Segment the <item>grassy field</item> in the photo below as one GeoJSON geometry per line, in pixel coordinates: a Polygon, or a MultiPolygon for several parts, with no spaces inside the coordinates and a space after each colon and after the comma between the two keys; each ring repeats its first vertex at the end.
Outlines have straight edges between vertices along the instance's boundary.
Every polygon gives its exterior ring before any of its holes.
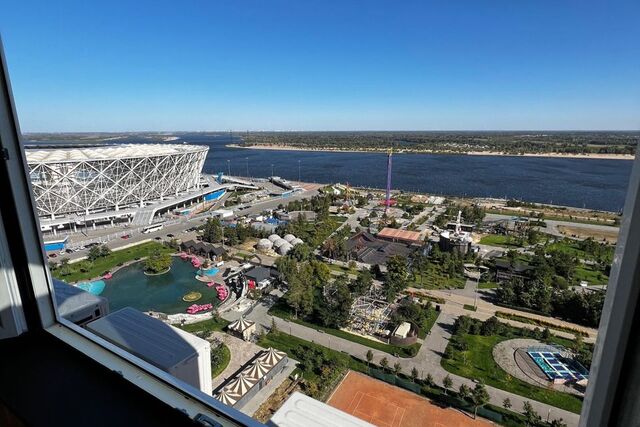
{"type": "Polygon", "coordinates": [[[495,314],[497,318],[502,318],[517,321],[523,323],[531,324],[542,327],[549,327],[550,329],[554,329],[558,331],[562,331],[575,334],[579,334],[583,336],[587,336],[588,334],[576,329],[558,326],[552,323],[526,317],[515,314],[497,311],[495,314]]]}
{"type": "Polygon", "coordinates": [[[495,282],[480,282],[478,286],[479,289],[494,289],[500,286],[495,282]]]}
{"type": "Polygon", "coordinates": [[[503,247],[512,248],[517,248],[522,246],[517,244],[514,239],[510,236],[502,235],[491,234],[482,237],[478,243],[486,245],[503,247]]]}
{"type": "Polygon", "coordinates": [[[509,338],[498,336],[486,336],[462,334],[460,339],[465,342],[470,350],[462,352],[451,347],[452,358],[442,358],[442,366],[449,372],[465,377],[482,381],[488,385],[576,413],[580,413],[583,401],[577,396],[546,389],[532,385],[511,376],[499,367],[494,360],[492,350],[495,345],[509,338]]]}
{"type": "Polygon", "coordinates": [[[586,281],[590,285],[594,285],[598,286],[607,285],[609,278],[607,275],[593,266],[583,264],[576,267],[574,275],[575,284],[579,284],[580,281],[586,281]]]}
{"type": "Polygon", "coordinates": [[[327,263],[325,263],[328,267],[330,270],[342,273],[350,274],[358,276],[359,272],[357,269],[350,269],[350,268],[335,264],[327,263]]]}
{"type": "Polygon", "coordinates": [[[323,327],[300,319],[295,319],[287,309],[280,304],[276,303],[269,311],[269,314],[325,333],[381,351],[394,355],[398,354],[401,357],[413,357],[418,351],[420,346],[419,342],[410,346],[398,346],[387,344],[373,340],[341,330],[337,329],[323,327]]]}
{"type": "Polygon", "coordinates": [[[117,266],[121,265],[129,261],[143,258],[148,256],[158,249],[162,253],[170,254],[176,251],[157,242],[147,242],[125,249],[114,251],[107,256],[99,258],[93,261],[85,260],[68,265],[69,274],[62,275],[62,268],[58,267],[52,270],[52,274],[54,277],[69,283],[95,278],[103,275],[117,266]]]}
{"type": "Polygon", "coordinates": [[[178,327],[186,331],[191,333],[200,332],[207,332],[222,331],[230,323],[224,319],[217,317],[219,318],[214,318],[195,323],[187,324],[179,326],[178,327]]]}
{"type": "Polygon", "coordinates": [[[224,344],[221,344],[222,348],[222,356],[221,363],[214,367],[212,364],[212,378],[216,377],[225,370],[230,361],[231,357],[230,349],[224,344]]]}
{"type": "Polygon", "coordinates": [[[415,274],[415,280],[409,283],[409,286],[425,289],[462,289],[465,285],[465,279],[462,277],[448,277],[448,275],[443,274],[439,265],[435,264],[430,264],[428,269],[421,274],[416,271],[415,274]]]}
{"type": "Polygon", "coordinates": [[[465,310],[474,311],[474,312],[478,309],[474,306],[469,304],[464,304],[463,307],[465,310]]]}

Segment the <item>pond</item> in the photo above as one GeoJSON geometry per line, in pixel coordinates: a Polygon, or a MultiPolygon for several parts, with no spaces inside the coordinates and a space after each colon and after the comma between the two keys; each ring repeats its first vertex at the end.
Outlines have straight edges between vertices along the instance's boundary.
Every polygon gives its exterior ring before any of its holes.
{"type": "Polygon", "coordinates": [[[193,302],[186,302],[182,300],[183,296],[189,292],[194,291],[201,293],[203,297],[194,303],[198,304],[213,303],[215,307],[219,303],[215,287],[208,288],[205,283],[198,281],[195,277],[198,271],[188,262],[173,256],[170,272],[155,276],[148,276],[144,274],[144,262],[139,262],[123,268],[114,273],[112,279],[105,281],[106,285],[100,295],[109,300],[109,308],[112,312],[128,306],[143,311],[157,311],[169,314],[184,313],[193,302]]]}

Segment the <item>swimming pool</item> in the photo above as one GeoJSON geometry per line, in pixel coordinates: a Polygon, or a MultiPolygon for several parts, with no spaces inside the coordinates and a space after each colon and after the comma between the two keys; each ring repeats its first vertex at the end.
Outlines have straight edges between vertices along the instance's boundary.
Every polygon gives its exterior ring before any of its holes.
{"type": "Polygon", "coordinates": [[[214,267],[207,269],[202,269],[202,273],[205,275],[209,276],[213,276],[217,274],[220,270],[217,268],[212,268],[214,267]]]}
{"type": "Polygon", "coordinates": [[[96,281],[81,283],[77,285],[77,287],[91,293],[91,294],[96,295],[100,295],[104,290],[106,285],[104,281],[102,280],[96,280],[96,281]]]}

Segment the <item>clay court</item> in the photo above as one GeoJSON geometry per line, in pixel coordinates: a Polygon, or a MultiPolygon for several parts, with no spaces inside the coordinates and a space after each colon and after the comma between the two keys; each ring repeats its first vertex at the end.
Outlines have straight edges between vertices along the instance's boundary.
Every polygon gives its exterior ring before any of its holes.
{"type": "Polygon", "coordinates": [[[332,406],[370,423],[382,427],[445,427],[492,426],[493,424],[487,421],[479,419],[475,420],[470,416],[453,409],[443,409],[431,403],[426,399],[410,392],[356,372],[349,371],[346,376],[333,393],[327,403],[332,406]]]}

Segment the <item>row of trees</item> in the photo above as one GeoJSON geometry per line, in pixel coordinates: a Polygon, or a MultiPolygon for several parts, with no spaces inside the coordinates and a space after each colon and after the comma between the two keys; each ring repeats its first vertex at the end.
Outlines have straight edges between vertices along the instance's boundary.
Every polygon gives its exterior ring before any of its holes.
{"type": "Polygon", "coordinates": [[[227,245],[232,246],[243,243],[248,239],[254,237],[263,237],[265,233],[239,222],[233,227],[225,227],[218,218],[208,218],[204,225],[201,228],[203,233],[202,238],[203,241],[211,243],[222,243],[223,238],[227,245]]]}
{"type": "Polygon", "coordinates": [[[170,255],[162,252],[157,249],[145,260],[145,271],[149,272],[154,274],[167,271],[170,268],[172,259],[170,255]]]}

